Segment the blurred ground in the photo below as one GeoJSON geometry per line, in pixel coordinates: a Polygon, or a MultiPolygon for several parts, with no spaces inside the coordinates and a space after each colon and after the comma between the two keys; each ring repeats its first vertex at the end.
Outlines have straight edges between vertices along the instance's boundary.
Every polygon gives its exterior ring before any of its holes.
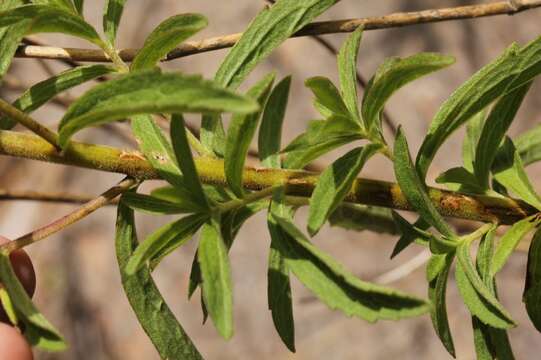
{"type": "MultiPolygon", "coordinates": [[[[196,242],[192,242],[166,260],[156,273],[155,279],[175,312],[202,353],[209,359],[439,359],[448,357],[431,328],[429,317],[397,322],[383,322],[373,325],[358,319],[349,319],[317,302],[307,301],[309,294],[303,286],[293,280],[297,354],[290,354],[276,335],[266,303],[266,266],[269,241],[264,216],[259,215],[249,221],[241,232],[231,253],[235,286],[235,335],[229,343],[221,339],[210,323],[202,327],[198,297],[187,302],[187,281],[196,242]]],[[[60,234],[29,249],[38,273],[37,304],[68,339],[71,348],[63,354],[38,354],[37,359],[156,359],[155,351],[136,321],[121,290],[113,248],[114,208],[102,210],[60,234]]],[[[397,124],[403,124],[413,152],[417,151],[432,116],[453,90],[479,68],[499,54],[513,41],[524,43],[540,35],[540,9],[517,15],[450,22],[365,33],[360,53],[359,70],[367,78],[387,56],[406,56],[421,51],[436,51],[457,56],[457,63],[448,69],[422,79],[400,91],[389,103],[387,109],[397,124]]],[[[139,47],[153,27],[171,14],[186,12],[199,12],[209,17],[210,27],[197,35],[197,39],[241,31],[265,4],[261,0],[220,1],[174,0],[146,1],[128,1],[119,36],[119,47],[139,47]]],[[[302,131],[308,121],[316,116],[303,81],[310,76],[325,75],[337,81],[336,60],[309,37],[286,41],[250,78],[248,84],[272,69],[281,77],[293,74],[292,94],[285,124],[284,144],[302,131]]],[[[121,176],[3,157],[0,161],[0,188],[63,191],[97,194],[112,185],[121,176]]],[[[319,246],[335,256],[363,279],[373,278],[414,257],[421,249],[413,247],[392,261],[387,260],[396,239],[385,235],[349,232],[326,227],[314,240],[319,246]]],[[[526,254],[517,252],[499,277],[501,299],[521,324],[509,333],[518,359],[536,358],[541,350],[540,336],[529,322],[521,301],[526,254]]],[[[3,236],[15,238],[66,213],[73,206],[15,202],[3,202],[0,208],[0,228],[3,236]]],[[[321,18],[334,19],[359,17],[471,3],[466,1],[404,0],[381,1],[343,0],[321,18]]],[[[472,333],[469,316],[451,279],[448,295],[449,316],[459,359],[473,359],[472,333]]],[[[167,64],[167,68],[212,76],[227,51],[218,51],[177,60],[167,64]]],[[[510,133],[517,135],[540,121],[541,85],[539,81],[531,91],[510,133]]],[[[446,143],[435,161],[430,178],[460,162],[461,131],[446,143]]],[[[17,59],[9,75],[28,85],[48,77],[41,64],[35,60],[17,59]]],[[[392,285],[425,297],[424,270],[420,269],[392,285]]],[[[103,129],[91,129],[77,135],[80,140],[130,147],[103,129]]],[[[370,162],[363,176],[393,180],[391,164],[378,157],[370,162]]],[[[64,110],[53,104],[35,113],[35,117],[50,125],[55,124],[64,110]]],[[[86,16],[92,24],[100,25],[102,1],[86,1],[86,16]]],[[[166,221],[141,215],[138,219],[140,237],[166,221]]],[[[56,45],[84,45],[62,36],[42,36],[45,41],[56,45]]],[[[325,37],[338,47],[346,35],[329,35],[325,37]]],[[[18,93],[3,88],[2,95],[13,100],[18,93]]],[[[56,71],[63,70],[62,64],[47,62],[56,71]]],[[[336,158],[339,153],[333,153],[323,159],[328,162],[336,158]]],[[[298,222],[304,223],[304,212],[298,222]]],[[[538,167],[530,169],[532,176],[538,167]]]]}

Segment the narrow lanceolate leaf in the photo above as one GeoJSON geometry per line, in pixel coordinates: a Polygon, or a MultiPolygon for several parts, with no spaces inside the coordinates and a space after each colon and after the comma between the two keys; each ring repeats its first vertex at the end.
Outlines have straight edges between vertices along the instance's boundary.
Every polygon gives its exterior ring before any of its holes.
{"type": "MultiPolygon", "coordinates": [[[[247,155],[249,147],[258,125],[261,111],[246,115],[234,115],[228,130],[226,142],[224,165],[225,176],[228,184],[237,197],[243,197],[244,192],[242,188],[242,176],[244,168],[245,159],[247,155]]],[[[274,80],[274,75],[270,74],[260,81],[247,92],[247,97],[258,102],[261,110],[264,108],[274,80]]]]}
{"type": "Polygon", "coordinates": [[[423,219],[438,230],[443,235],[451,239],[457,238],[452,230],[437,211],[427,194],[426,187],[424,183],[419,176],[412,162],[409,151],[407,141],[401,129],[399,129],[395,140],[394,153],[396,159],[394,163],[395,173],[398,183],[407,200],[419,213],[423,219]]]}
{"type": "Polygon", "coordinates": [[[357,81],[357,59],[363,31],[362,27],[359,27],[350,35],[341,48],[338,55],[338,66],[342,98],[350,113],[359,122],[361,122],[358,107],[357,81]]]}
{"type": "Polygon", "coordinates": [[[540,224],[541,224],[541,216],[533,215],[517,222],[502,236],[498,245],[495,251],[491,266],[491,274],[494,275],[501,270],[506,263],[509,257],[516,248],[523,237],[540,224]]]}
{"type": "Polygon", "coordinates": [[[204,16],[197,14],[181,14],[170,17],[157,26],[146,39],[142,48],[137,54],[131,65],[131,70],[150,68],[154,66],[179,44],[204,28],[208,25],[208,21],[204,16]]]}
{"type": "Polygon", "coordinates": [[[105,3],[103,18],[103,29],[110,44],[114,45],[118,28],[120,23],[126,0],[106,0],[105,3]]]}
{"type": "Polygon", "coordinates": [[[152,196],[134,193],[126,193],[123,199],[124,203],[129,207],[137,211],[141,211],[154,214],[177,214],[195,212],[201,210],[200,206],[192,203],[183,197],[180,202],[172,202],[152,196]]]}
{"type": "Polygon", "coordinates": [[[380,120],[380,114],[387,100],[399,89],[410,82],[420,77],[448,66],[454,63],[453,57],[432,53],[421,53],[403,59],[399,58],[392,58],[387,60],[380,66],[375,74],[370,80],[364,94],[362,104],[362,113],[363,121],[367,130],[372,132],[381,127],[380,120]]]}
{"type": "Polygon", "coordinates": [[[118,208],[115,244],[116,254],[121,276],[122,285],[131,306],[141,325],[153,343],[161,358],[168,359],[177,359],[198,360],[203,358],[169,308],[152,279],[149,268],[145,266],[132,275],[127,274],[125,270],[127,264],[133,253],[134,249],[137,245],[137,239],[133,211],[123,205],[121,201],[118,208]]]}
{"type": "Polygon", "coordinates": [[[95,29],[78,15],[55,6],[43,5],[26,5],[9,10],[0,12],[0,28],[21,22],[25,23],[24,35],[39,33],[62,33],[78,37],[84,39],[101,47],[103,43],[95,29]]]}
{"type": "Polygon", "coordinates": [[[187,138],[184,119],[181,114],[175,114],[172,116],[170,130],[172,143],[176,158],[183,176],[184,183],[187,189],[191,193],[191,197],[201,208],[208,208],[209,204],[203,190],[195,165],[187,138]]]}
{"type": "Polygon", "coordinates": [[[44,5],[55,6],[64,10],[75,13],[79,13],[77,12],[73,2],[70,0],[32,0],[32,3],[37,4],[44,5]]]}
{"type": "Polygon", "coordinates": [[[202,291],[204,303],[213,322],[220,335],[228,340],[233,334],[233,322],[231,270],[227,250],[220,233],[220,225],[215,219],[203,225],[200,242],[198,249],[198,261],[201,273],[202,283],[202,291]]]}
{"type": "MultiPolygon", "coordinates": [[[[260,62],[266,58],[285,40],[337,2],[337,0],[278,0],[275,4],[259,13],[244,32],[241,38],[228,54],[220,66],[215,77],[217,83],[226,87],[236,89],[248,75],[260,62]]],[[[210,150],[220,149],[223,145],[225,139],[220,118],[216,116],[204,116],[201,131],[201,142],[210,150]]]]}
{"type": "Polygon", "coordinates": [[[206,214],[194,214],[163,226],[146,238],[135,250],[126,266],[125,270],[127,274],[133,274],[142,267],[150,260],[156,256],[162,249],[170,249],[179,247],[192,237],[195,232],[203,225],[208,218],[206,214]]]}
{"type": "Polygon", "coordinates": [[[124,75],[95,87],[83,95],[70,107],[60,123],[60,143],[64,147],[74,133],[86,127],[98,125],[138,114],[198,112],[218,112],[251,113],[258,110],[258,106],[256,102],[220,87],[209,81],[204,80],[199,76],[194,76],[177,73],[164,73],[154,70],[147,70],[124,75]]]}
{"type": "Polygon", "coordinates": [[[288,102],[289,93],[291,81],[291,77],[289,76],[281,80],[273,89],[270,94],[262,116],[258,137],[258,153],[263,166],[274,168],[281,168],[280,156],[282,127],[288,102]]]}
{"type": "Polygon", "coordinates": [[[280,250],[278,244],[287,241],[287,234],[279,226],[273,216],[273,215],[285,217],[292,220],[293,216],[293,210],[288,206],[282,203],[284,196],[283,190],[277,190],[273,197],[267,221],[269,232],[271,236],[271,245],[269,250],[268,271],[268,307],[271,312],[274,325],[281,339],[291,352],[295,352],[295,339],[293,309],[289,269],[287,265],[285,256],[280,250]]]}
{"type": "Polygon", "coordinates": [[[375,144],[370,144],[363,148],[357,148],[352,150],[338,159],[320,175],[316,186],[310,200],[310,205],[308,221],[308,231],[312,236],[315,235],[327,220],[331,213],[335,210],[345,197],[351,188],[355,179],[368,159],[381,147],[375,144]]]}
{"type": "Polygon", "coordinates": [[[53,351],[61,351],[65,349],[66,345],[62,337],[58,332],[40,312],[34,305],[23,287],[19,281],[12,267],[9,254],[0,253],[0,280],[9,298],[11,306],[12,316],[15,315],[20,325],[24,328],[24,335],[29,343],[44,350],[53,351]]]}
{"type": "Polygon", "coordinates": [[[455,167],[445,171],[438,176],[435,181],[440,184],[445,184],[450,190],[455,191],[461,191],[469,193],[483,193],[484,189],[480,186],[475,175],[463,167],[455,167]]]}
{"type": "Polygon", "coordinates": [[[287,236],[276,238],[280,240],[276,242],[277,249],[285,256],[287,265],[292,273],[322,301],[332,309],[337,309],[343,312],[348,316],[356,316],[371,322],[382,319],[395,320],[421,315],[429,310],[429,304],[423,300],[389,288],[362,281],[350,273],[340,264],[325,253],[315,247],[295,226],[290,220],[274,215],[275,220],[287,236]]]}
{"type": "Polygon", "coordinates": [[[529,82],[504,96],[496,103],[486,121],[479,139],[476,150],[474,164],[475,175],[479,184],[487,190],[489,186],[489,176],[492,165],[497,153],[498,148],[514,118],[526,94],[531,86],[532,82],[529,82]]]}
{"type": "Polygon", "coordinates": [[[469,172],[473,174],[474,170],[474,162],[477,145],[483,129],[486,119],[488,115],[488,107],[475,114],[466,124],[466,134],[463,140],[462,151],[463,165],[465,169],[469,172]]]}
{"type": "Polygon", "coordinates": [[[77,11],[80,15],[83,15],[84,4],[84,0],[73,0],[73,2],[77,11]]]}
{"type": "Polygon", "coordinates": [[[520,199],[540,210],[541,210],[541,198],[534,189],[526,173],[521,159],[519,154],[510,138],[506,138],[503,144],[500,148],[496,157],[492,170],[495,179],[506,188],[510,190],[520,197],[520,199]]]}
{"type": "Polygon", "coordinates": [[[524,291],[523,296],[523,301],[525,304],[527,312],[536,329],[541,332],[541,251],[541,230],[538,229],[535,234],[530,245],[528,256],[527,271],[524,291]]]}
{"type": "Polygon", "coordinates": [[[343,100],[339,91],[329,79],[324,77],[319,76],[310,78],[305,81],[305,85],[312,90],[315,96],[315,105],[325,117],[327,117],[334,114],[348,119],[353,118],[343,100]]]}
{"type": "Polygon", "coordinates": [[[433,326],[437,335],[448,352],[455,358],[455,350],[451,332],[449,327],[446,304],[446,291],[449,272],[453,261],[454,255],[453,253],[442,255],[433,255],[427,266],[427,277],[429,281],[428,295],[432,305],[430,314],[433,326]]]}
{"type": "Polygon", "coordinates": [[[26,20],[14,24],[10,26],[2,27],[1,26],[0,30],[6,30],[4,34],[0,38],[0,80],[8,70],[20,42],[24,36],[28,27],[27,22],[32,20],[26,20]]]}
{"type": "Polygon", "coordinates": [[[394,221],[391,210],[387,208],[363,205],[359,204],[343,203],[331,214],[328,220],[330,225],[341,227],[345,229],[357,231],[372,231],[378,233],[384,233],[396,235],[399,231],[394,221]]]}
{"type": "Polygon", "coordinates": [[[411,244],[416,243],[424,246],[428,246],[434,236],[430,232],[426,231],[430,228],[430,225],[420,217],[414,224],[411,224],[396,212],[392,210],[392,216],[401,236],[394,247],[391,255],[391,259],[395,257],[411,244]]]}
{"type": "MultiPolygon", "coordinates": [[[[36,84],[23,93],[13,104],[13,105],[27,114],[34,111],[62,92],[96,78],[112,72],[116,71],[114,67],[105,65],[90,65],[88,66],[82,66],[67,70],[57,75],[36,84]]],[[[2,115],[0,118],[0,129],[10,129],[14,127],[17,122],[2,115]]]]}
{"type": "Polygon", "coordinates": [[[521,49],[515,43],[501,56],[493,62],[484,67],[454,92],[451,96],[441,107],[432,122],[426,137],[417,156],[416,164],[421,178],[425,177],[429,166],[438,149],[451,134],[474,115],[498,98],[529,82],[541,72],[541,36],[521,49]]]}
{"type": "Polygon", "coordinates": [[[541,160],[541,125],[537,125],[537,126],[530,130],[522,134],[515,139],[514,140],[517,150],[518,151],[524,166],[527,166],[533,163],[541,160]]]}
{"type": "Polygon", "coordinates": [[[457,250],[457,263],[455,272],[457,284],[464,301],[470,312],[486,324],[498,328],[508,328],[515,325],[514,321],[509,313],[506,311],[480,277],[471,259],[469,252],[471,241],[462,241],[457,250]]]}

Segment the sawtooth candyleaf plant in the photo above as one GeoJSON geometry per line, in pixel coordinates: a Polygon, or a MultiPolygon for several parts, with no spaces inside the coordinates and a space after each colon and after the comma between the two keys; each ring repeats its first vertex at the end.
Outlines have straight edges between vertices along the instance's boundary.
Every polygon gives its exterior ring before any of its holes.
{"type": "Polygon", "coordinates": [[[454,58],[432,52],[385,60],[368,82],[359,100],[355,67],[364,28],[357,26],[337,54],[339,85],[320,75],[306,80],[321,118],[310,122],[305,132],[283,147],[280,139],[289,96],[291,78],[268,73],[243,94],[237,90],[253,69],[286,39],[303,31],[313,35],[316,25],[310,23],[338,0],[279,0],[258,14],[227,55],[212,80],[176,71],[161,71],[158,63],[208,23],[200,14],[177,14],[160,23],[127,65],[114,43],[126,0],[106,0],[103,18],[104,39],[83,17],[83,0],[33,1],[8,0],[0,4],[0,76],[5,75],[23,37],[30,34],[50,32],[79,37],[98,47],[111,65],[79,65],[32,86],[11,104],[0,99],[0,154],[63,163],[125,174],[128,178],[64,218],[0,247],[0,300],[12,323],[23,328],[29,344],[51,352],[64,349],[67,345],[57,330],[36,308],[15,275],[9,260],[9,253],[47,237],[120,196],[116,224],[115,246],[122,285],[133,311],[162,359],[198,359],[203,358],[171,311],[153,281],[152,272],[164,258],[190,241],[198,241],[187,291],[190,297],[200,288],[202,313],[210,318],[218,333],[227,340],[234,335],[231,264],[228,253],[244,222],[258,212],[266,212],[270,239],[268,258],[268,308],[277,332],[286,347],[295,352],[295,331],[290,277],[295,277],[328,307],[371,323],[380,320],[397,320],[430,314],[436,334],[451,355],[456,356],[446,308],[446,289],[453,266],[458,290],[471,315],[475,349],[478,359],[513,359],[513,354],[506,330],[518,325],[513,316],[499,301],[495,279],[523,238],[534,232],[529,251],[523,301],[534,326],[541,331],[541,201],[524,168],[541,160],[541,129],[540,125],[512,140],[506,134],[525,96],[541,70],[541,36],[524,46],[513,44],[495,60],[482,68],[454,92],[435,115],[418,154],[412,158],[404,131],[399,128],[394,139],[385,139],[381,128],[386,100],[408,83],[454,64],[454,58]],[[426,266],[427,299],[360,279],[309,240],[327,223],[359,231],[368,230],[401,235],[391,257],[413,244],[430,249],[431,257],[426,266]],[[85,128],[128,120],[139,149],[128,151],[73,141],[72,137],[85,128]],[[464,125],[463,165],[443,172],[436,180],[449,190],[427,187],[426,176],[430,163],[447,137],[464,125]],[[66,90],[94,80],[101,81],[70,104],[55,133],[29,115],[66,90]],[[397,184],[358,178],[365,164],[379,154],[393,163],[397,184]],[[179,217],[138,240],[134,211],[179,217]],[[347,145],[354,147],[318,174],[302,170],[320,156],[347,145]],[[484,222],[468,234],[458,234],[449,221],[449,216],[484,222]],[[261,171],[244,164],[256,133],[261,171]],[[148,179],[163,179],[167,184],[147,194],[138,191],[139,185],[148,179]],[[185,125],[184,113],[202,114],[199,135],[185,125]],[[308,205],[307,236],[295,219],[296,210],[308,205]],[[417,222],[409,222],[394,210],[412,210],[419,215],[417,222]],[[19,123],[39,136],[9,131],[19,123]],[[496,229],[502,225],[510,225],[498,239],[496,229]],[[221,117],[232,114],[226,127],[221,117]]]}

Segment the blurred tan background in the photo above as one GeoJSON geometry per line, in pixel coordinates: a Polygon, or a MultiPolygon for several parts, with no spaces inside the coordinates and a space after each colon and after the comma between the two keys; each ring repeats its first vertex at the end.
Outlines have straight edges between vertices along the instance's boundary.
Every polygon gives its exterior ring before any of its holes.
{"type": "MultiPolygon", "coordinates": [[[[259,214],[244,226],[231,252],[234,282],[235,336],[227,342],[220,338],[210,322],[203,327],[198,296],[187,302],[187,280],[197,241],[190,242],[165,261],[154,276],[170,305],[204,356],[209,359],[430,359],[449,358],[433,331],[428,316],[399,322],[382,322],[372,325],[358,319],[350,319],[311,300],[308,291],[294,279],[293,286],[297,354],[289,353],[275,332],[266,302],[266,267],[269,242],[264,215],[259,214]]],[[[37,304],[69,341],[69,350],[60,354],[37,353],[37,359],[157,359],[156,352],[137,322],[121,290],[113,245],[115,210],[111,207],[101,210],[65,231],[29,248],[38,275],[37,304]]],[[[420,80],[398,92],[388,104],[387,110],[396,124],[403,124],[413,152],[417,151],[431,118],[449,94],[479,68],[499,54],[513,41],[524,43],[541,35],[540,9],[516,15],[458,21],[366,32],[360,49],[359,70],[367,79],[387,56],[409,56],[419,51],[435,51],[456,56],[457,64],[420,80]]],[[[210,1],[196,0],[129,0],[127,4],[119,34],[118,47],[139,47],[153,27],[168,16],[185,12],[198,12],[207,16],[211,25],[194,39],[242,31],[265,4],[263,0],[210,1]]],[[[280,76],[293,75],[292,91],[284,131],[284,144],[303,131],[307,122],[317,116],[311,104],[311,96],[302,83],[308,77],[324,74],[337,82],[336,59],[311,38],[288,40],[252,74],[247,85],[273,69],[280,76]]],[[[319,246],[335,256],[363,279],[373,279],[417,256],[423,249],[414,246],[390,262],[389,256],[396,240],[393,236],[351,232],[326,226],[314,240],[319,246]]],[[[3,157],[0,161],[0,187],[19,190],[64,191],[96,195],[109,187],[122,176],[3,157]]],[[[521,325],[509,333],[518,359],[537,359],[541,350],[541,336],[530,323],[521,301],[526,253],[516,253],[500,275],[499,285],[502,300],[521,325]]],[[[4,236],[14,238],[45,224],[73,209],[72,205],[43,204],[32,202],[2,202],[0,206],[0,231],[4,236]]],[[[468,1],[402,0],[375,1],[361,0],[343,0],[321,18],[336,19],[383,15],[393,12],[472,4],[468,1]]],[[[470,318],[460,299],[451,275],[448,297],[449,316],[459,359],[474,359],[470,318]]],[[[225,50],[174,60],[165,68],[191,73],[201,73],[210,79],[225,55],[225,50]]],[[[511,131],[514,136],[541,121],[541,84],[539,80],[529,94],[511,131]]],[[[43,64],[33,59],[16,59],[9,73],[10,79],[28,86],[49,76],[43,64]]],[[[434,163],[429,177],[433,179],[439,172],[459,164],[462,129],[447,142],[434,163]]],[[[83,131],[76,137],[80,140],[113,145],[127,149],[133,146],[105,130],[98,128],[83,131]]],[[[422,267],[405,277],[390,285],[426,297],[426,284],[422,267]]],[[[382,158],[375,158],[362,172],[365,177],[393,180],[392,164],[382,158]]],[[[35,113],[35,118],[54,127],[65,109],[56,105],[49,105],[35,113]]],[[[138,217],[139,233],[142,237],[168,220],[147,215],[138,217]]],[[[86,1],[85,17],[100,29],[102,1],[86,1]]],[[[52,35],[38,37],[45,42],[59,46],[88,46],[70,38],[52,35]]],[[[15,99],[19,91],[4,87],[0,91],[3,98],[15,99]]],[[[324,36],[338,48],[346,35],[324,36]]],[[[540,191],[539,166],[528,169],[540,191]]],[[[56,73],[66,67],[49,60],[46,64],[56,73]]],[[[322,158],[324,164],[340,155],[340,150],[322,158]]],[[[298,216],[300,226],[305,227],[305,211],[298,216]]],[[[81,89],[69,93],[75,97],[81,89]]]]}

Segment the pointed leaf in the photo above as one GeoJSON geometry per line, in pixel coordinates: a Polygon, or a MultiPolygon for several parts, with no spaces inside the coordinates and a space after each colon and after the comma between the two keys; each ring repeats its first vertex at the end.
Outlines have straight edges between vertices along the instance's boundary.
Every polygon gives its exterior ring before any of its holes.
{"type": "Polygon", "coordinates": [[[338,159],[320,175],[310,200],[310,206],[308,220],[308,231],[312,236],[315,235],[327,220],[330,215],[343,200],[351,188],[357,176],[368,159],[380,149],[381,145],[370,144],[363,148],[357,148],[352,150],[338,159]]]}
{"type": "Polygon", "coordinates": [[[394,150],[395,158],[394,165],[396,178],[400,187],[411,206],[415,208],[423,219],[438,230],[441,234],[451,239],[457,238],[452,230],[437,211],[435,207],[428,196],[426,189],[426,185],[422,181],[413,165],[409,152],[407,141],[401,129],[399,128],[396,138],[394,150]]]}
{"type": "MultiPolygon", "coordinates": [[[[258,125],[261,111],[246,115],[234,115],[227,133],[224,166],[225,175],[228,185],[237,197],[244,197],[244,192],[242,186],[242,177],[245,161],[249,147],[258,125]]],[[[274,75],[271,74],[265,77],[250,89],[246,94],[248,98],[256,100],[262,110],[264,107],[274,80],[274,75]]]]}
{"type": "Polygon", "coordinates": [[[157,26],[146,39],[144,44],[135,57],[131,65],[131,71],[136,70],[150,68],[154,66],[179,44],[204,28],[208,25],[208,21],[204,16],[197,14],[180,14],[168,18],[157,26]]]}
{"type": "MultiPolygon", "coordinates": [[[[84,83],[88,81],[116,71],[114,67],[106,65],[90,65],[86,66],[82,66],[67,70],[57,75],[36,84],[26,91],[12,104],[25,113],[29,113],[34,111],[62,92],[84,83]]],[[[1,115],[0,120],[0,128],[8,130],[13,128],[17,122],[7,117],[1,115]]]]}
{"type": "Polygon", "coordinates": [[[315,96],[315,103],[317,108],[322,108],[322,114],[331,114],[343,117],[347,119],[353,118],[343,100],[339,91],[329,79],[324,77],[313,77],[305,80],[305,85],[312,90],[315,96]]]}
{"type": "Polygon", "coordinates": [[[357,81],[357,58],[360,44],[363,32],[363,27],[358,27],[347,39],[341,48],[338,55],[338,67],[339,71],[341,92],[343,100],[348,109],[350,114],[360,123],[360,114],[358,108],[357,81]]]}
{"type": "Polygon", "coordinates": [[[183,199],[179,202],[172,202],[152,196],[134,193],[126,193],[123,197],[124,204],[134,210],[146,212],[153,214],[177,214],[195,212],[200,211],[200,206],[183,199]]]}
{"type": "Polygon", "coordinates": [[[454,58],[434,53],[421,53],[405,58],[392,58],[385,61],[378,69],[376,73],[370,80],[364,94],[362,104],[362,114],[365,127],[368,131],[375,131],[375,129],[380,129],[380,114],[385,104],[392,94],[405,85],[414,80],[430,73],[441,69],[454,63],[454,58]]]}
{"type": "Polygon", "coordinates": [[[413,243],[415,243],[427,246],[433,237],[433,235],[427,231],[431,227],[427,222],[420,218],[413,224],[411,224],[396,212],[392,210],[392,215],[396,226],[401,235],[401,236],[395,246],[390,257],[392,259],[406,248],[413,243]]]}
{"type": "Polygon", "coordinates": [[[153,281],[148,266],[143,267],[136,273],[132,275],[127,274],[125,270],[127,264],[133,253],[134,249],[137,245],[137,239],[133,211],[123,205],[121,201],[118,207],[115,244],[117,258],[123,287],[130,304],[142,327],[149,337],[161,357],[165,359],[175,359],[200,360],[202,357],[166,303],[153,281]]]}
{"type": "Polygon", "coordinates": [[[462,151],[463,163],[464,168],[469,172],[473,174],[474,170],[474,162],[477,145],[488,114],[488,107],[475,114],[466,124],[466,135],[463,141],[462,151]]]}
{"type": "Polygon", "coordinates": [[[207,223],[203,225],[200,242],[198,250],[198,261],[201,272],[202,284],[202,291],[205,305],[212,320],[216,328],[222,337],[229,339],[233,334],[233,320],[231,270],[226,248],[220,233],[220,226],[217,221],[213,219],[211,223],[207,223]]]}
{"type": "Polygon", "coordinates": [[[269,97],[262,116],[258,139],[258,143],[259,157],[264,167],[280,168],[280,158],[279,153],[281,148],[282,126],[287,106],[291,81],[291,77],[289,76],[281,80],[273,89],[269,97]]]}
{"type": "Polygon", "coordinates": [[[60,144],[64,147],[74,133],[86,127],[93,126],[121,119],[132,115],[153,113],[212,112],[221,112],[250,113],[258,110],[258,104],[251,100],[219,87],[212,82],[204,80],[199,76],[190,76],[177,73],[163,73],[153,70],[130,73],[119,77],[95,87],[83,95],[70,107],[60,123],[60,144]]]}
{"type": "Polygon", "coordinates": [[[521,158],[524,166],[527,166],[537,161],[541,160],[541,125],[537,125],[537,126],[530,130],[524,133],[517,137],[514,141],[521,158]]]}
{"type": "Polygon", "coordinates": [[[289,220],[273,215],[285,235],[277,238],[283,241],[276,241],[277,248],[285,256],[287,266],[299,279],[308,288],[321,300],[331,308],[340,310],[348,316],[354,316],[362,318],[370,322],[374,322],[380,319],[394,320],[421,315],[429,310],[429,306],[425,301],[386,287],[364,282],[345,270],[343,266],[313,245],[309,241],[289,220]]]}
{"type": "Polygon", "coordinates": [[[70,0],[32,0],[32,3],[42,5],[47,5],[60,8],[61,9],[77,14],[76,9],[73,2],[70,0]]]}
{"type": "Polygon", "coordinates": [[[523,301],[525,304],[528,315],[536,329],[541,332],[541,266],[539,266],[541,261],[541,230],[537,229],[529,248],[528,255],[527,269],[525,286],[523,296],[523,301]]]}
{"type": "Polygon", "coordinates": [[[458,191],[470,193],[484,193],[484,191],[479,184],[476,177],[465,168],[463,167],[456,167],[447,170],[439,175],[436,179],[436,183],[445,184],[450,190],[454,191],[458,191]]]}
{"type": "Polygon", "coordinates": [[[110,44],[114,45],[119,24],[121,19],[125,4],[127,0],[105,0],[104,12],[103,17],[103,29],[110,44]]]}

